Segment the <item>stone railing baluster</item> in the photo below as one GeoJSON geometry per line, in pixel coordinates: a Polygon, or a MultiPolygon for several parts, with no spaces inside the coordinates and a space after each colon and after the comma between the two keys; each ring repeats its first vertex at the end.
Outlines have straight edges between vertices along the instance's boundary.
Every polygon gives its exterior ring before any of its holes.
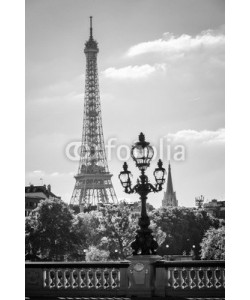
{"type": "Polygon", "coordinates": [[[66,278],[65,286],[66,290],[67,289],[71,287],[71,279],[70,281],[71,277],[71,274],[70,269],[67,269],[65,272],[65,280],[66,278]]]}
{"type": "Polygon", "coordinates": [[[62,280],[63,284],[63,287],[65,290],[66,286],[66,270],[64,270],[66,269],[62,270],[63,276],[62,280]]]}
{"type": "Polygon", "coordinates": [[[104,289],[108,289],[110,285],[108,280],[109,276],[109,273],[107,268],[106,267],[103,271],[103,285],[104,289]]]}
{"type": "Polygon", "coordinates": [[[195,287],[198,288],[199,280],[199,270],[196,266],[194,269],[194,277],[195,287]]]}
{"type": "Polygon", "coordinates": [[[88,284],[88,288],[91,289],[95,287],[94,282],[94,273],[92,269],[89,269],[87,272],[88,284]]]}
{"type": "Polygon", "coordinates": [[[178,288],[182,288],[183,282],[183,269],[178,269],[177,273],[178,271],[178,288]]]}
{"type": "Polygon", "coordinates": [[[55,273],[55,286],[56,288],[60,288],[60,280],[58,274],[60,271],[61,270],[56,270],[55,273]]]}
{"type": "Polygon", "coordinates": [[[222,274],[222,278],[223,286],[225,289],[225,269],[224,268],[221,272],[222,274]]]}
{"type": "Polygon", "coordinates": [[[177,277],[178,273],[176,268],[175,267],[172,271],[172,286],[174,289],[178,288],[179,283],[178,282],[178,275],[177,277]]]}
{"type": "Polygon", "coordinates": [[[204,284],[206,288],[210,288],[209,284],[210,280],[209,281],[208,271],[211,269],[208,268],[204,270],[204,284]]]}
{"type": "Polygon", "coordinates": [[[193,268],[187,270],[187,282],[188,286],[192,289],[193,288],[192,284],[192,280],[191,273],[192,269],[193,268]]]}
{"type": "Polygon", "coordinates": [[[81,287],[81,273],[80,275],[81,269],[77,269],[76,272],[77,270],[77,277],[78,275],[77,280],[77,284],[79,290],[81,287]]]}
{"type": "Polygon", "coordinates": [[[55,271],[54,269],[50,269],[49,272],[49,280],[50,278],[49,283],[49,287],[52,289],[56,287],[55,278],[55,271]]]}
{"type": "Polygon", "coordinates": [[[108,269],[108,276],[109,288],[112,289],[113,282],[112,273],[112,269],[108,269]]]}
{"type": "Polygon", "coordinates": [[[43,287],[46,288],[49,286],[49,277],[48,272],[50,271],[46,270],[43,270],[43,287]]]}
{"type": "Polygon", "coordinates": [[[120,288],[119,287],[120,284],[119,279],[119,271],[117,269],[113,268],[111,271],[112,283],[112,289],[120,288]]]}
{"type": "Polygon", "coordinates": [[[100,269],[96,269],[94,273],[95,281],[95,288],[98,289],[102,288],[101,279],[101,271],[100,269]]]}

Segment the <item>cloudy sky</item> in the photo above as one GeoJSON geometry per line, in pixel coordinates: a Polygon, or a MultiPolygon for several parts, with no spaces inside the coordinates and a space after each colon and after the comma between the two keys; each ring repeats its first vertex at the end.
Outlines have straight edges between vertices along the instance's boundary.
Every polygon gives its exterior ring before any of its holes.
{"type": "MultiPolygon", "coordinates": [[[[66,153],[67,145],[72,142],[79,142],[81,138],[84,94],[85,57],[83,52],[84,44],[89,35],[89,16],[93,15],[94,37],[99,43],[98,63],[104,135],[106,144],[112,139],[113,148],[110,154],[109,168],[113,175],[113,182],[118,198],[129,198],[123,192],[117,177],[121,169],[127,146],[134,142],[141,131],[145,133],[147,139],[159,150],[163,143],[163,160],[166,167],[169,156],[171,160],[173,182],[180,205],[194,206],[194,198],[202,194],[209,200],[213,198],[224,201],[224,107],[224,42],[224,1],[176,0],[109,0],[103,1],[91,0],[26,0],[26,184],[32,183],[36,185],[43,183],[52,185],[52,191],[68,203],[74,187],[74,175],[77,171],[78,163],[67,158],[66,153]],[[184,159],[176,160],[178,149],[184,149],[184,159]]],[[[160,207],[163,193],[149,195],[149,202],[156,207],[160,207]]],[[[127,162],[136,179],[138,174],[131,159],[127,162]]],[[[156,164],[154,159],[148,171],[150,179],[156,164]]],[[[132,200],[136,200],[138,196],[129,196],[132,200]]]]}

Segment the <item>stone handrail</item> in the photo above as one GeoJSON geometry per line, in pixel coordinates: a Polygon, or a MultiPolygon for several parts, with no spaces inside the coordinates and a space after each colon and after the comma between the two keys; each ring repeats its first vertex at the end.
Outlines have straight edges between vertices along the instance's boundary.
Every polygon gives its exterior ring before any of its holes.
{"type": "Polygon", "coordinates": [[[178,297],[183,299],[200,298],[215,298],[223,299],[225,296],[225,261],[173,261],[159,260],[161,257],[145,256],[139,255],[129,259],[131,261],[106,262],[26,262],[26,297],[38,297],[46,299],[60,297],[104,297],[137,297],[142,299],[153,296],[164,297],[178,297]]]}
{"type": "Polygon", "coordinates": [[[155,262],[156,277],[155,278],[155,296],[172,296],[190,298],[225,298],[225,262],[223,261],[162,261],[164,260],[155,262]]]}
{"type": "Polygon", "coordinates": [[[128,282],[127,269],[130,263],[126,260],[121,262],[95,262],[91,263],[83,262],[26,262],[26,270],[25,274],[26,288],[26,297],[57,297],[62,296],[67,297],[74,296],[72,297],[85,296],[83,297],[116,296],[125,295],[128,288],[128,282]]]}

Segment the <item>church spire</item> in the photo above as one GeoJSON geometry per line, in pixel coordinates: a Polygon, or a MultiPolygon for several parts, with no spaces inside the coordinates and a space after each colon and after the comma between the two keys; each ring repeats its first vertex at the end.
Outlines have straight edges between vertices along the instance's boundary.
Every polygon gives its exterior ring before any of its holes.
{"type": "Polygon", "coordinates": [[[171,171],[171,166],[169,161],[168,167],[168,171],[167,186],[166,192],[164,192],[164,197],[162,201],[162,206],[165,207],[174,207],[178,206],[178,201],[176,198],[176,194],[173,188],[172,176],[171,171]]]}
{"type": "Polygon", "coordinates": [[[172,180],[171,169],[170,161],[169,160],[168,168],[168,172],[167,187],[167,194],[171,194],[172,195],[174,193],[172,180]]]}

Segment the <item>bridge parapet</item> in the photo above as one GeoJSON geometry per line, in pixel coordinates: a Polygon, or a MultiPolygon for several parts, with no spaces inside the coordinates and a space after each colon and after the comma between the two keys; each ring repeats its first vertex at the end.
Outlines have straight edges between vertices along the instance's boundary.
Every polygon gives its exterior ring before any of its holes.
{"type": "Polygon", "coordinates": [[[225,296],[225,261],[171,261],[159,260],[159,257],[139,256],[132,257],[130,261],[105,262],[26,262],[26,297],[33,298],[39,297],[44,299],[60,297],[101,297],[105,298],[116,297],[169,297],[198,298],[223,299],[225,296]]]}
{"type": "Polygon", "coordinates": [[[34,297],[38,296],[43,297],[62,297],[95,296],[114,296],[125,295],[128,288],[128,282],[127,269],[130,264],[127,260],[123,262],[96,262],[92,263],[82,262],[30,262],[26,263],[26,297],[34,297]]]}
{"type": "Polygon", "coordinates": [[[156,277],[155,275],[155,295],[162,296],[170,296],[190,298],[225,298],[225,261],[162,261],[164,260],[155,262],[156,277]]]}

